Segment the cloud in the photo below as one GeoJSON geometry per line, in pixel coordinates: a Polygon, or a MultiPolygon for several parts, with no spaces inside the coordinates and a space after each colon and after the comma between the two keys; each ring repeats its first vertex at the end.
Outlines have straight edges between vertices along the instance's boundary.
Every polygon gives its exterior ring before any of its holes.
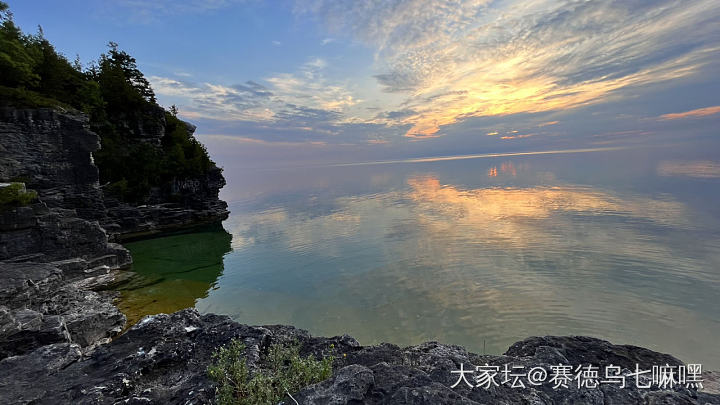
{"type": "Polygon", "coordinates": [[[304,146],[326,146],[326,143],[321,141],[307,141],[291,142],[279,141],[271,142],[261,139],[251,137],[216,134],[204,135],[204,137],[217,142],[251,144],[255,144],[273,146],[291,146],[295,147],[304,146]]]}
{"type": "Polygon", "coordinates": [[[403,106],[417,112],[412,116],[385,120],[386,125],[410,125],[405,135],[412,138],[435,137],[441,127],[472,117],[530,113],[567,109],[605,101],[622,95],[620,89],[655,84],[693,75],[718,53],[717,39],[720,31],[720,10],[714,0],[679,2],[670,0],[581,2],[554,0],[540,0],[521,2],[492,2],[485,0],[414,0],[378,2],[347,0],[298,1],[298,13],[318,16],[333,33],[347,32],[375,48],[378,73],[373,76],[386,92],[406,95],[403,106]]]}
{"type": "Polygon", "coordinates": [[[696,109],[684,112],[678,113],[671,113],[662,115],[658,118],[661,120],[671,120],[689,118],[695,118],[704,117],[720,113],[720,106],[711,106],[713,107],[708,107],[696,109]]]}
{"type": "Polygon", "coordinates": [[[171,78],[150,75],[149,80],[156,93],[160,95],[177,98],[184,100],[185,104],[181,104],[181,113],[190,118],[203,118],[229,120],[264,121],[272,120],[275,113],[269,108],[273,103],[272,99],[273,93],[261,85],[251,81],[241,84],[230,86],[225,86],[209,83],[196,84],[171,78]]]}
{"type": "MultiPolygon", "coordinates": [[[[566,0],[495,1],[485,0],[391,0],[387,1],[309,0],[296,2],[297,18],[313,17],[327,28],[317,40],[322,46],[336,41],[331,53],[323,52],[308,56],[305,62],[261,77],[244,78],[236,84],[191,82],[198,77],[150,77],[157,94],[180,106],[183,117],[222,121],[217,130],[223,133],[231,126],[245,136],[279,142],[312,141],[366,145],[388,140],[396,147],[403,141],[437,140],[424,143],[438,153],[457,152],[456,143],[465,147],[496,147],[501,151],[523,142],[523,146],[567,142],[570,132],[588,135],[587,124],[578,130],[572,127],[586,106],[611,101],[630,102],[642,90],[707,73],[707,64],[716,59],[720,50],[720,9],[710,0],[680,3],[672,0],[582,2],[566,0]],[[359,42],[374,51],[374,57],[340,74],[335,52],[354,52],[353,48],[340,46],[359,42]]],[[[230,5],[230,1],[187,3],[204,11],[230,5]]],[[[597,132],[623,131],[628,128],[605,122],[597,132]]],[[[662,115],[661,119],[682,118],[677,115],[704,116],[705,111],[662,115]]]]}
{"type": "Polygon", "coordinates": [[[329,81],[325,76],[323,72],[328,63],[322,58],[313,58],[302,65],[296,73],[284,73],[275,75],[265,79],[284,101],[307,108],[319,110],[320,109],[336,112],[340,112],[360,102],[353,93],[343,85],[329,81]]]}
{"type": "Polygon", "coordinates": [[[537,135],[533,133],[530,134],[516,135],[503,136],[499,138],[505,140],[516,139],[520,139],[527,138],[537,135]]]}
{"type": "Polygon", "coordinates": [[[274,123],[301,129],[311,127],[327,134],[334,132],[317,126],[331,126],[344,120],[343,111],[361,102],[352,93],[340,84],[333,83],[326,79],[323,72],[327,67],[327,62],[321,58],[313,58],[301,65],[296,73],[282,73],[263,79],[269,84],[265,85],[251,80],[239,84],[225,85],[210,83],[193,83],[185,80],[151,75],[149,79],[156,93],[162,96],[177,99],[183,116],[193,119],[201,118],[226,121],[243,121],[259,123],[274,123]]]}

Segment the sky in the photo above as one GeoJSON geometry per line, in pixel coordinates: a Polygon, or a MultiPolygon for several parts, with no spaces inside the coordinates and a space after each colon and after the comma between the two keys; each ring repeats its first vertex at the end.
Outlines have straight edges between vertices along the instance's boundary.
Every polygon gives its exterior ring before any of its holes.
{"type": "Polygon", "coordinates": [[[720,3],[716,0],[277,0],[99,0],[89,1],[9,0],[16,24],[31,33],[41,24],[46,37],[71,60],[78,54],[84,64],[98,58],[110,40],[135,57],[163,106],[177,105],[181,117],[198,126],[196,134],[220,164],[248,167],[319,162],[351,162],[471,154],[586,148],[679,146],[717,144],[720,133],[720,3]]]}

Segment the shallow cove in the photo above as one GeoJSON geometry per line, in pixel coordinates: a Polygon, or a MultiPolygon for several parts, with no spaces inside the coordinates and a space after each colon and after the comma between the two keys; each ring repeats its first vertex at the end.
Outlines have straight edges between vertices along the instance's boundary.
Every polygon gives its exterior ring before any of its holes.
{"type": "Polygon", "coordinates": [[[118,306],[128,319],[128,325],[133,325],[147,314],[171,313],[184,308],[193,307],[198,299],[206,297],[208,293],[215,285],[223,270],[223,256],[231,251],[231,235],[224,230],[220,224],[216,224],[195,228],[190,232],[170,234],[161,237],[124,243],[124,246],[131,252],[133,259],[133,270],[138,276],[119,288],[121,295],[118,306]]]}
{"type": "Polygon", "coordinates": [[[476,352],[501,353],[512,343],[532,335],[589,335],[669,353],[689,362],[701,362],[708,368],[720,368],[720,354],[716,342],[720,332],[720,212],[720,175],[710,162],[711,156],[656,149],[650,152],[622,151],[348,166],[227,172],[229,188],[224,191],[232,212],[223,229],[217,228],[125,244],[135,259],[134,269],[147,283],[124,288],[120,306],[133,321],[149,313],[168,312],[193,305],[202,312],[223,313],[245,324],[292,324],[318,335],[350,334],[366,345],[383,341],[404,345],[433,340],[463,345],[476,352]]]}

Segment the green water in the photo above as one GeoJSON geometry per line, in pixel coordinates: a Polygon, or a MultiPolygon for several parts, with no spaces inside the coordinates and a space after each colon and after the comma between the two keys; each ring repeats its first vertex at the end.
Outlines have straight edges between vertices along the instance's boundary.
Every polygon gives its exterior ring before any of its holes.
{"type": "Polygon", "coordinates": [[[223,256],[231,251],[232,236],[219,225],[200,228],[196,232],[179,234],[124,244],[131,252],[133,259],[133,271],[139,276],[120,289],[121,295],[119,306],[128,318],[128,324],[131,325],[147,314],[168,313],[194,306],[198,299],[205,298],[216,285],[218,277],[224,272],[223,256]]]}
{"type": "Polygon", "coordinates": [[[431,339],[465,346],[471,350],[501,353],[512,343],[531,335],[574,334],[597,336],[618,343],[642,345],[717,369],[720,365],[720,238],[720,168],[710,148],[706,155],[667,150],[585,153],[339,167],[226,172],[229,186],[223,191],[232,211],[223,228],[127,244],[135,259],[135,269],[148,284],[124,289],[122,307],[134,321],[143,315],[194,306],[200,311],[227,314],[242,323],[257,324],[288,323],[325,336],[349,333],[365,345],[386,341],[406,346],[431,339]]]}

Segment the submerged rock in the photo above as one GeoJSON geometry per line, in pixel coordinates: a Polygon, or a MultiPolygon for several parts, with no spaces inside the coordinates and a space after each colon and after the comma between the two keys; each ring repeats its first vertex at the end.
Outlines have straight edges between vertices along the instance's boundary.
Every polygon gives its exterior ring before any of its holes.
{"type": "MultiPolygon", "coordinates": [[[[250,370],[261,368],[270,344],[300,342],[302,355],[324,356],[332,353],[335,357],[333,377],[291,395],[301,404],[517,404],[713,404],[720,403],[720,396],[681,387],[676,389],[638,389],[632,384],[624,389],[611,385],[579,389],[571,383],[565,388],[554,389],[549,384],[527,388],[512,388],[508,385],[470,388],[464,383],[452,388],[459,375],[451,373],[463,365],[466,370],[478,365],[551,366],[567,360],[571,364],[616,365],[627,366],[678,365],[683,363],[671,356],[639,347],[614,345],[606,341],[585,337],[556,337],[530,338],[514,344],[504,356],[470,354],[463,347],[432,342],[403,348],[389,344],[362,347],[353,337],[343,336],[329,338],[313,337],[305,331],[288,326],[251,326],[235,323],[225,316],[199,314],[190,308],[173,314],[146,317],[122,336],[96,349],[85,358],[80,358],[78,347],[70,344],[45,346],[25,355],[10,357],[0,361],[0,397],[9,399],[9,403],[172,403],[185,404],[210,403],[216,389],[205,373],[213,351],[237,337],[246,344],[246,356],[250,370]]],[[[295,404],[288,395],[285,404],[295,404]]]]}

